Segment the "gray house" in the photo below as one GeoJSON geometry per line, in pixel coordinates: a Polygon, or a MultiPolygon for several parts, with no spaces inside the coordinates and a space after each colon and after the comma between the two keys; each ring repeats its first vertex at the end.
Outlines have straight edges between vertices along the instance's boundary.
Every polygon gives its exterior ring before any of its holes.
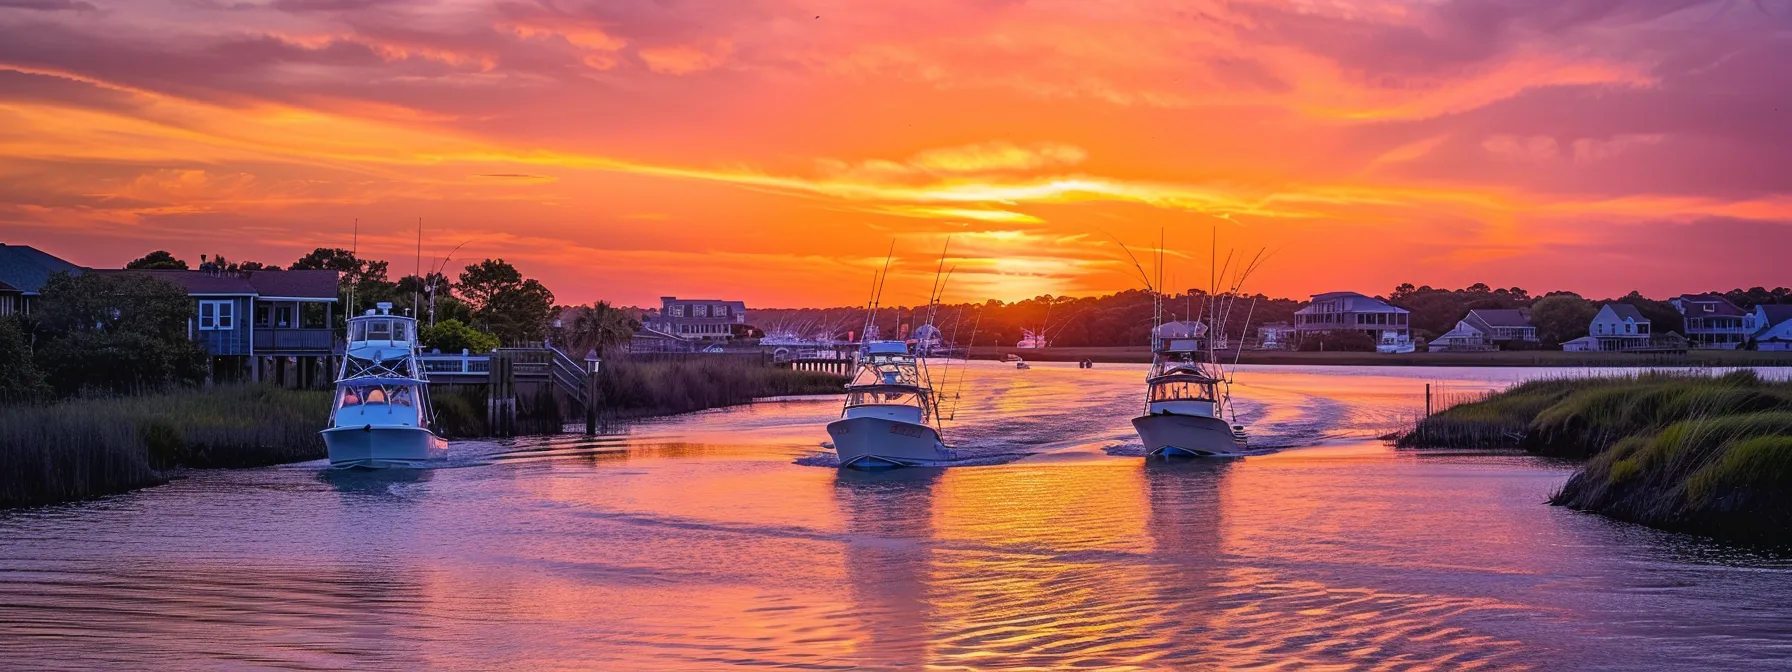
{"type": "Polygon", "coordinates": [[[1490,351],[1525,343],[1534,343],[1538,341],[1536,330],[1525,311],[1517,309],[1474,309],[1458,322],[1454,329],[1429,342],[1429,350],[1433,352],[1446,351],[1490,351]]]}
{"type": "Polygon", "coordinates": [[[726,341],[732,339],[735,325],[746,325],[747,310],[744,302],[707,299],[680,299],[668,296],[661,298],[662,306],[658,313],[645,316],[643,320],[644,330],[683,339],[710,340],[726,341]]]}
{"type": "Polygon", "coordinates": [[[1294,328],[1297,335],[1303,338],[1312,333],[1335,331],[1359,331],[1374,338],[1379,352],[1411,352],[1413,348],[1410,332],[1408,311],[1356,292],[1330,292],[1312,296],[1310,304],[1296,311],[1294,328]]]}
{"type": "Polygon", "coordinates": [[[0,243],[0,316],[31,313],[43,286],[53,274],[60,272],[80,274],[84,269],[71,263],[30,246],[0,243]]]}

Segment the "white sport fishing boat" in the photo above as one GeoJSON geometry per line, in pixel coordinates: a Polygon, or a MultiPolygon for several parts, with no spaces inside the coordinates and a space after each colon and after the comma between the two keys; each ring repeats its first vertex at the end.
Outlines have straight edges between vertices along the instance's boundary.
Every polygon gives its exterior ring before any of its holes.
{"type": "Polygon", "coordinates": [[[417,357],[416,324],[413,318],[390,314],[391,303],[379,303],[377,309],[348,320],[348,340],[337,382],[337,394],[328,429],[321,432],[333,468],[415,467],[446,457],[448,443],[429,428],[433,417],[428,395],[428,384],[417,357]]]}
{"type": "Polygon", "coordinates": [[[846,387],[847,399],[840,419],[828,424],[827,429],[842,467],[865,469],[936,465],[952,460],[956,455],[944,445],[937,424],[939,414],[935,395],[924,367],[903,341],[868,341],[859,354],[860,360],[853,378],[846,387]]]}
{"type": "Polygon", "coordinates": [[[1247,454],[1247,438],[1242,426],[1234,425],[1225,420],[1227,400],[1222,390],[1225,375],[1204,347],[1200,335],[1206,325],[1197,325],[1200,329],[1185,337],[1160,338],[1154,329],[1154,360],[1147,378],[1147,401],[1145,414],[1132,420],[1149,456],[1175,457],[1237,456],[1247,454]]]}

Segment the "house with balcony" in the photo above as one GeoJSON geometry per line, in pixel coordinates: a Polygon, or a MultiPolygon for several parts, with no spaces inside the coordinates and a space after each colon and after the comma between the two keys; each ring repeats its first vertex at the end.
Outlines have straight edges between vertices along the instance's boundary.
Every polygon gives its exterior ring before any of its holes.
{"type": "Polygon", "coordinates": [[[1792,304],[1763,304],[1756,306],[1752,314],[1758,327],[1757,331],[1752,334],[1750,340],[1758,351],[1792,351],[1792,304]]]}
{"type": "Polygon", "coordinates": [[[1692,347],[1711,349],[1738,349],[1748,341],[1749,337],[1761,328],[1754,314],[1735,305],[1720,294],[1686,294],[1669,300],[1683,316],[1685,336],[1692,347]]]}
{"type": "Polygon", "coordinates": [[[1375,339],[1378,352],[1411,352],[1415,348],[1411,339],[1408,311],[1356,292],[1331,292],[1312,295],[1310,304],[1296,311],[1294,328],[1298,338],[1304,338],[1311,334],[1332,331],[1359,331],[1375,339]]]}
{"type": "Polygon", "coordinates": [[[744,327],[747,322],[747,311],[744,302],[707,299],[682,299],[667,296],[661,298],[662,305],[657,313],[650,313],[643,318],[643,330],[682,339],[714,341],[724,341],[732,339],[737,325],[744,327]]]}
{"type": "Polygon", "coordinates": [[[1652,349],[1654,340],[1650,320],[1643,316],[1633,305],[1618,303],[1609,303],[1602,306],[1590,323],[1588,336],[1565,342],[1562,347],[1566,351],[1591,352],[1635,351],[1652,349]]]}
{"type": "Polygon", "coordinates": [[[269,379],[286,384],[309,386],[329,380],[329,364],[336,352],[335,307],[338,301],[338,272],[330,270],[302,270],[227,272],[204,267],[200,270],[94,270],[89,272],[134,274],[166,281],[184,289],[195,303],[187,331],[212,360],[213,370],[238,370],[253,380],[269,379]]]}
{"type": "Polygon", "coordinates": [[[77,275],[85,271],[80,267],[30,246],[0,243],[0,317],[21,314],[30,314],[44,285],[53,274],[63,272],[77,275]]]}
{"type": "Polygon", "coordinates": [[[1527,312],[1519,309],[1474,309],[1461,319],[1453,329],[1430,342],[1427,347],[1431,352],[1452,351],[1488,351],[1513,348],[1538,342],[1538,337],[1527,312]]]}

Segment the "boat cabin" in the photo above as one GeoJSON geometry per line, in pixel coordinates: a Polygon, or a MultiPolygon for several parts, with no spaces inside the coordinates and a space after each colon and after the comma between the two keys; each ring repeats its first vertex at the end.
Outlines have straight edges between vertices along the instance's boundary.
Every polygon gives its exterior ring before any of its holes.
{"type": "Polygon", "coordinates": [[[382,302],[378,311],[370,310],[365,314],[349,320],[348,331],[348,339],[351,348],[358,344],[372,342],[390,346],[416,342],[416,323],[413,318],[388,314],[392,304],[382,302]]]}
{"type": "Polygon", "coordinates": [[[1191,415],[1217,417],[1219,396],[1217,387],[1218,381],[1209,377],[1188,372],[1174,372],[1148,380],[1148,414],[1191,415]]]}
{"type": "Polygon", "coordinates": [[[335,427],[390,426],[404,426],[421,427],[428,426],[425,417],[425,382],[415,379],[393,378],[362,378],[342,381],[338,386],[333,422],[335,427]]]}
{"type": "Polygon", "coordinates": [[[915,424],[929,424],[931,420],[931,404],[925,389],[907,385],[870,385],[849,387],[847,403],[843,414],[844,418],[873,417],[915,424]]]}
{"type": "Polygon", "coordinates": [[[922,383],[916,362],[906,343],[901,341],[875,341],[866,344],[861,364],[847,388],[848,399],[843,414],[844,418],[875,417],[910,423],[925,424],[931,422],[933,405],[928,386],[922,383]]]}

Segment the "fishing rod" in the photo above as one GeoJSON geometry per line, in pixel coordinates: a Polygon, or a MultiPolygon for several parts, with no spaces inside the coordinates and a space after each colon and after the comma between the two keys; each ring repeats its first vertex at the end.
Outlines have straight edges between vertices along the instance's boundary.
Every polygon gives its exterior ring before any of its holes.
{"type": "Polygon", "coordinates": [[[954,403],[951,414],[953,421],[960,404],[960,396],[965,376],[968,372],[969,356],[969,349],[974,346],[975,341],[980,325],[981,318],[986,304],[979,305],[970,340],[970,344],[966,346],[965,357],[965,365],[960,367],[960,374],[957,386],[953,394],[954,403]]]}

